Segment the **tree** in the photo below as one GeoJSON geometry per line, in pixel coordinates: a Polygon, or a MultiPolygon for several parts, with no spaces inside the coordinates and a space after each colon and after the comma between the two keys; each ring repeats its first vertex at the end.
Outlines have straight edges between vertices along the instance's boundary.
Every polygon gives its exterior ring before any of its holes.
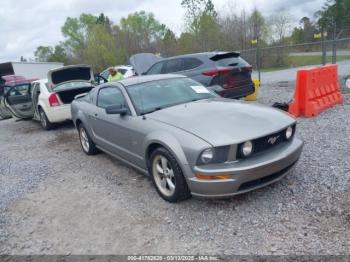
{"type": "Polygon", "coordinates": [[[119,37],[123,37],[129,54],[130,54],[142,51],[151,52],[156,52],[155,46],[157,42],[163,39],[167,31],[167,29],[165,25],[161,23],[155,18],[153,13],[146,13],[145,11],[141,11],[128,15],[127,17],[120,20],[119,37]]]}
{"type": "Polygon", "coordinates": [[[35,60],[41,62],[63,62],[65,65],[67,62],[67,55],[64,47],[60,44],[54,47],[48,46],[41,46],[37,47],[36,51],[34,52],[35,60]]]}
{"type": "Polygon", "coordinates": [[[248,19],[249,32],[251,39],[256,39],[258,38],[262,40],[266,37],[267,33],[265,19],[261,13],[257,8],[254,8],[252,13],[251,14],[248,19]]]}
{"type": "Polygon", "coordinates": [[[43,62],[47,62],[49,59],[53,54],[53,48],[50,46],[39,46],[34,53],[35,59],[36,61],[43,62]]]}
{"type": "Polygon", "coordinates": [[[83,13],[77,18],[68,17],[65,22],[61,30],[63,35],[65,38],[64,44],[67,49],[72,53],[76,55],[80,55],[82,51],[85,47],[89,33],[92,29],[97,23],[98,17],[90,14],[85,14],[83,13]]]}
{"type": "Polygon", "coordinates": [[[286,12],[281,12],[273,15],[270,19],[269,24],[271,32],[272,41],[279,44],[285,44],[284,42],[287,34],[288,34],[291,28],[291,19],[292,21],[290,14],[286,12]]]}
{"type": "Polygon", "coordinates": [[[175,35],[169,28],[166,32],[162,41],[163,45],[163,52],[162,52],[164,56],[172,56],[176,54],[177,50],[177,40],[175,35]]]}
{"type": "Polygon", "coordinates": [[[194,37],[194,35],[188,32],[184,32],[183,34],[182,32],[178,41],[179,49],[179,53],[182,54],[192,53],[193,51],[193,44],[195,40],[194,37]]]}
{"type": "Polygon", "coordinates": [[[121,49],[118,50],[115,45],[115,41],[112,35],[108,31],[105,26],[100,24],[96,24],[91,30],[87,38],[86,47],[83,51],[83,58],[85,62],[93,66],[94,71],[99,72],[109,66],[114,65],[125,63],[125,57],[121,49]]]}
{"type": "Polygon", "coordinates": [[[321,10],[315,13],[315,15],[318,19],[318,25],[322,28],[326,29],[327,31],[332,32],[335,30],[336,35],[340,35],[346,28],[350,27],[350,18],[349,14],[350,6],[350,0],[328,0],[321,10]]]}
{"type": "Polygon", "coordinates": [[[188,29],[188,30],[196,32],[197,28],[198,30],[198,25],[200,17],[204,14],[215,17],[217,16],[217,12],[215,10],[214,5],[211,0],[182,0],[181,4],[184,9],[185,7],[186,11],[186,21],[188,29]]]}

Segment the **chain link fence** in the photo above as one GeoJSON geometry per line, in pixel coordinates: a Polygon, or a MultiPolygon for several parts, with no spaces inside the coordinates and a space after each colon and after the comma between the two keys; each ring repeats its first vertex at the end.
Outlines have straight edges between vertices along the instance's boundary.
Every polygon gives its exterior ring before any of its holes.
{"type": "Polygon", "coordinates": [[[311,65],[321,65],[327,63],[334,63],[338,61],[350,60],[350,38],[343,38],[335,41],[331,40],[322,41],[292,45],[274,46],[259,48],[254,48],[241,51],[241,56],[251,64],[255,70],[270,71],[297,67],[311,65]],[[332,52],[335,47],[336,52],[332,52]]]}

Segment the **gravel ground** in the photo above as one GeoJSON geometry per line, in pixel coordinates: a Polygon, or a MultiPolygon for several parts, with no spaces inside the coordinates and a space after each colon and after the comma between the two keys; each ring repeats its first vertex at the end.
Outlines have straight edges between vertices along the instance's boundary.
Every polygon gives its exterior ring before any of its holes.
{"type": "MultiPolygon", "coordinates": [[[[0,122],[0,253],[15,254],[216,254],[350,254],[350,95],[346,95],[344,105],[333,108],[312,119],[299,118],[298,136],[305,141],[304,151],[294,173],[279,182],[264,188],[226,200],[204,200],[192,199],[176,204],[170,204],[162,200],[156,193],[149,179],[105,154],[88,157],[81,152],[76,132],[70,123],[49,132],[42,131],[37,123],[30,121],[15,122],[11,119],[0,122]]],[[[276,101],[287,101],[292,97],[293,87],[270,86],[261,88],[259,101],[268,105],[276,101]]]]}

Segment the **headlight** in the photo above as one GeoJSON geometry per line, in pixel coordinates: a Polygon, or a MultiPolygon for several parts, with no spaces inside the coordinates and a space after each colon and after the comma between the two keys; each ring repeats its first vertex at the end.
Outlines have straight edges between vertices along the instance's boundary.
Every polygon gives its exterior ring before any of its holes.
{"type": "Polygon", "coordinates": [[[285,135],[286,139],[288,140],[292,137],[293,133],[293,129],[290,125],[286,130],[285,135]]]}
{"type": "Polygon", "coordinates": [[[214,150],[211,148],[204,150],[201,155],[200,160],[201,158],[202,163],[207,164],[214,158],[214,150]]]}
{"type": "Polygon", "coordinates": [[[246,157],[250,155],[253,151],[253,143],[250,141],[246,141],[246,142],[242,144],[241,148],[241,152],[244,157],[246,157]]]}

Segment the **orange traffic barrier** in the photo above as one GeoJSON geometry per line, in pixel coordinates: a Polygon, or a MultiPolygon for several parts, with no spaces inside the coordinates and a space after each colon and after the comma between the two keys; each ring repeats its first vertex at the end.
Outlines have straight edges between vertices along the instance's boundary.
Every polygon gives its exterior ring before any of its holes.
{"type": "Polygon", "coordinates": [[[339,92],[340,85],[338,79],[338,70],[337,65],[327,65],[325,66],[298,70],[294,98],[289,107],[289,113],[297,117],[302,115],[308,117],[316,116],[325,110],[337,104],[343,104],[343,95],[339,92]]]}

